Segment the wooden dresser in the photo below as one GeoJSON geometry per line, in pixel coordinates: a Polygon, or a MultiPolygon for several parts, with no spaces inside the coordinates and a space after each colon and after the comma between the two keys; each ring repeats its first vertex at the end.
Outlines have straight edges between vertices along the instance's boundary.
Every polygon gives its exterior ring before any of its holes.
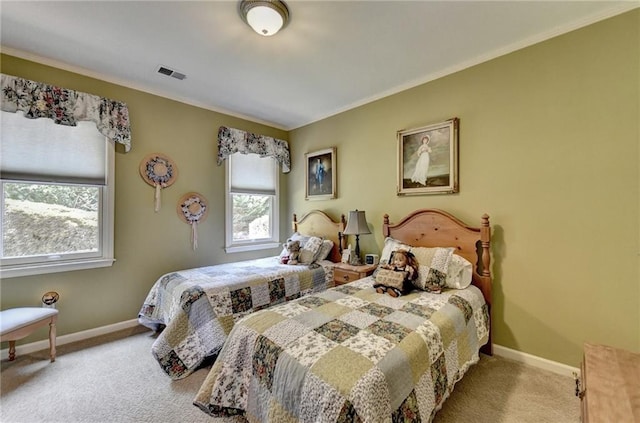
{"type": "Polygon", "coordinates": [[[640,354],[607,346],[586,343],[584,347],[584,358],[581,366],[582,380],[582,391],[578,393],[582,400],[582,422],[587,423],[635,423],[640,422],[640,354]]]}

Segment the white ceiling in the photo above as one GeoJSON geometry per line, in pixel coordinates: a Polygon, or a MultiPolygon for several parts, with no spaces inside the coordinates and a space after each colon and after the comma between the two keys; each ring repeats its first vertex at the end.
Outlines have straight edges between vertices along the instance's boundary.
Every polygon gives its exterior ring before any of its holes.
{"type": "Polygon", "coordinates": [[[239,18],[236,1],[1,1],[0,5],[2,51],[8,53],[195,105],[285,129],[294,129],[351,108],[414,86],[639,6],[639,1],[287,1],[292,20],[284,30],[272,37],[260,37],[239,18]],[[188,76],[182,81],[156,73],[161,64],[188,76]]]}

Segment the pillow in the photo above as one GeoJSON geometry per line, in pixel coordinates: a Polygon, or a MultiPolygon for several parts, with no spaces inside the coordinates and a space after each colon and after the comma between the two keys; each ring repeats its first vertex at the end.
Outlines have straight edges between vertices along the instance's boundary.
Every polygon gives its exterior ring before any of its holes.
{"type": "Polygon", "coordinates": [[[318,254],[323,243],[323,239],[318,237],[310,237],[305,243],[303,247],[301,248],[298,261],[302,264],[310,264],[317,260],[318,254]]]}
{"type": "MultiPolygon", "coordinates": [[[[295,241],[296,240],[300,241],[300,245],[302,249],[303,248],[305,243],[312,237],[301,235],[300,233],[296,232],[295,231],[288,239],[295,241]]],[[[283,249],[280,254],[278,258],[280,258],[284,256],[288,256],[288,253],[285,246],[283,249]]]]}
{"type": "Polygon", "coordinates": [[[413,281],[414,286],[422,290],[435,293],[440,293],[446,286],[446,280],[453,254],[454,248],[452,247],[447,248],[437,247],[433,248],[421,247],[413,247],[409,250],[414,254],[419,266],[418,278],[413,281]]]}
{"type": "Polygon", "coordinates": [[[384,244],[380,258],[380,264],[389,264],[389,261],[393,252],[397,250],[402,249],[410,251],[411,247],[410,246],[390,237],[386,237],[384,243],[384,244]]]}
{"type": "Polygon", "coordinates": [[[333,241],[329,240],[323,240],[322,244],[318,252],[316,259],[316,261],[324,260],[328,257],[332,250],[334,245],[333,241]]]}
{"type": "Polygon", "coordinates": [[[472,263],[467,260],[463,257],[453,254],[449,267],[445,283],[447,288],[462,289],[466,288],[471,284],[472,278],[473,267],[472,263]]]}

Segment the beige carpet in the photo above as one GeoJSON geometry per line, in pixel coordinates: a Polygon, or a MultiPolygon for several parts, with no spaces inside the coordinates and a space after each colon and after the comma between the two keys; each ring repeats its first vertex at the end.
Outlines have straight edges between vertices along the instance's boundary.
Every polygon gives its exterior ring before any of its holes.
{"type": "MultiPolygon", "coordinates": [[[[170,381],[150,354],[150,349],[155,337],[145,328],[137,328],[89,340],[58,347],[58,361],[50,364],[45,351],[18,357],[14,362],[3,361],[1,365],[0,384],[0,419],[1,423],[70,422],[112,423],[129,422],[221,422],[208,416],[191,404],[208,370],[203,368],[181,381],[170,381]]],[[[455,390],[436,417],[434,423],[468,422],[473,423],[579,423],[579,400],[573,395],[574,383],[572,379],[497,357],[483,357],[456,386],[455,390]]]]}

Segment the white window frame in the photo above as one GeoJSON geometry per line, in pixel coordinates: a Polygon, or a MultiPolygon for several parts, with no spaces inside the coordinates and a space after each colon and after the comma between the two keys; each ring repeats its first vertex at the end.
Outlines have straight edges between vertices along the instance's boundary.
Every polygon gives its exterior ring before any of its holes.
{"type": "MultiPolygon", "coordinates": [[[[99,228],[100,250],[96,253],[76,254],[68,258],[63,258],[59,255],[39,256],[34,262],[34,258],[21,258],[1,259],[0,278],[9,278],[97,268],[108,267],[114,263],[114,232],[115,166],[115,145],[105,138],[106,176],[106,185],[98,187],[100,192],[99,228]]],[[[1,186],[0,196],[1,208],[0,213],[4,213],[4,186],[1,186]]],[[[6,180],[6,182],[35,183],[43,183],[36,181],[16,181],[6,180]]],[[[0,244],[2,241],[2,236],[0,236],[0,244]]],[[[0,182],[4,184],[4,180],[0,182]]]]}
{"type": "MultiPolygon", "coordinates": [[[[274,166],[275,178],[275,194],[271,199],[271,214],[270,218],[271,238],[240,241],[233,241],[233,203],[231,189],[231,155],[225,161],[225,253],[232,253],[253,251],[276,248],[280,246],[279,237],[279,222],[280,218],[279,209],[280,196],[279,187],[278,163],[274,166]]],[[[262,191],[254,194],[265,195],[262,191]]],[[[267,159],[275,160],[272,157],[267,159]]],[[[243,153],[233,153],[237,155],[243,153]]]]}

